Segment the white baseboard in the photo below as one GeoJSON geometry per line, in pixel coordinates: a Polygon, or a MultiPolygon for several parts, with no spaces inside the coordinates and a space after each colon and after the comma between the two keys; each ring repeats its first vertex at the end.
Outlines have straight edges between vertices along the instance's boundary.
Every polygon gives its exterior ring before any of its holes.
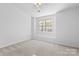
{"type": "Polygon", "coordinates": [[[31,40],[31,38],[27,38],[25,39],[21,39],[17,41],[12,42],[7,44],[0,45],[0,48],[2,48],[13,45],[21,42],[31,40]]]}
{"type": "Polygon", "coordinates": [[[42,37],[36,37],[36,35],[33,39],[42,41],[47,42],[53,44],[57,44],[62,46],[74,48],[78,48],[79,50],[79,45],[67,43],[68,42],[65,43],[61,41],[56,38],[52,38],[42,37]]]}

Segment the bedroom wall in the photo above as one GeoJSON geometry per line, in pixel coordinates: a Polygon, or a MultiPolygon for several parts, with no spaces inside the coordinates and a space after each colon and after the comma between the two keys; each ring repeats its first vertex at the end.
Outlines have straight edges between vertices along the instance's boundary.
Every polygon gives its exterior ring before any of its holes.
{"type": "Polygon", "coordinates": [[[26,40],[30,40],[31,38],[31,11],[29,11],[33,8],[30,7],[30,4],[26,4],[26,8],[28,8],[26,12],[27,13],[25,13],[19,9],[17,8],[15,4],[10,4],[6,3],[8,4],[4,3],[6,4],[0,4],[0,48],[10,45],[20,42],[26,40]]]}
{"type": "Polygon", "coordinates": [[[69,8],[59,12],[56,14],[56,19],[57,21],[56,20],[57,26],[57,41],[61,42],[60,43],[68,46],[79,47],[79,6],[74,6],[76,7],[69,8]]]}
{"type": "MultiPolygon", "coordinates": [[[[62,45],[75,47],[79,48],[79,39],[78,41],[79,37],[79,32],[78,34],[79,30],[78,32],[79,28],[79,25],[78,27],[79,23],[79,5],[72,4],[71,6],[66,5],[68,6],[66,9],[64,5],[63,6],[64,8],[60,8],[62,9],[56,12],[55,10],[56,14],[54,13],[52,13],[52,11],[54,10],[50,9],[49,8],[50,11],[49,13],[46,13],[45,13],[41,11],[41,13],[39,13],[37,17],[40,16],[38,17],[43,16],[49,15],[49,14],[51,12],[52,15],[54,15],[56,18],[56,38],[48,38],[50,37],[46,38],[48,37],[44,35],[42,38],[41,33],[39,33],[40,36],[37,36],[39,34],[36,32],[36,28],[35,30],[36,26],[35,26],[34,30],[35,29],[34,34],[34,39],[39,40],[45,41],[53,43],[61,44],[62,45]]],[[[48,12],[48,11],[47,8],[45,12],[47,11],[48,12]]],[[[37,21],[35,20],[34,20],[35,22],[37,21]]],[[[50,35],[48,34],[47,34],[48,36],[50,35]]],[[[43,11],[45,10],[44,8],[43,11]]],[[[34,24],[36,25],[36,23],[34,24]]]]}

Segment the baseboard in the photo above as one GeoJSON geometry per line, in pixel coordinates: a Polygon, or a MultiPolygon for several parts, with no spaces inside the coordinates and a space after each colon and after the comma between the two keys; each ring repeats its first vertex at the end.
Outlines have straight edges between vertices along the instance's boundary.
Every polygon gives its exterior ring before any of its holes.
{"type": "Polygon", "coordinates": [[[26,39],[24,39],[14,42],[4,45],[0,46],[0,48],[8,47],[9,46],[14,45],[21,42],[26,41],[28,41],[32,39],[30,38],[26,39]]]}
{"type": "Polygon", "coordinates": [[[55,44],[66,47],[79,49],[79,45],[74,45],[76,44],[72,45],[66,44],[58,40],[58,42],[55,38],[51,38],[39,37],[34,37],[33,39],[41,41],[47,42],[51,44],[55,44]]]}

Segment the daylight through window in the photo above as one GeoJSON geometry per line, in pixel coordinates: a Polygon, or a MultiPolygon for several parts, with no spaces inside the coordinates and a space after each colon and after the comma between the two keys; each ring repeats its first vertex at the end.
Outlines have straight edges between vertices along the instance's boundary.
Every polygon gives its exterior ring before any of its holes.
{"type": "Polygon", "coordinates": [[[41,20],[39,21],[40,31],[45,32],[52,32],[53,31],[54,21],[50,19],[44,19],[46,20],[41,20]]]}

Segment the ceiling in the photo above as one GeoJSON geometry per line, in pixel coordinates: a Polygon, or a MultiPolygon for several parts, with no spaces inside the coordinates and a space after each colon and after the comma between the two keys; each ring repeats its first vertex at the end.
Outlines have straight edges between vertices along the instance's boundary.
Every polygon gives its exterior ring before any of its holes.
{"type": "Polygon", "coordinates": [[[35,7],[33,3],[17,3],[12,5],[14,6],[20,10],[21,11],[25,13],[27,13],[27,11],[31,13],[32,15],[39,16],[47,14],[55,14],[55,13],[67,8],[75,6],[79,6],[79,4],[77,3],[44,3],[41,5],[40,12],[37,12],[37,8],[35,7]]]}

